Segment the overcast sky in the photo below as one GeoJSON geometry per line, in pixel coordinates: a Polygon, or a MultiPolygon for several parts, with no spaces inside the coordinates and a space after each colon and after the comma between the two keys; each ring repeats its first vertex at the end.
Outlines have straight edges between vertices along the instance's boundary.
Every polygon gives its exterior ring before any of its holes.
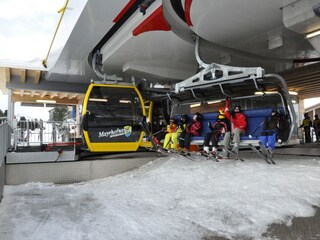
{"type": "Polygon", "coordinates": [[[46,56],[57,25],[60,17],[58,10],[64,5],[65,1],[63,0],[12,0],[0,0],[0,7],[0,66],[6,65],[9,62],[20,63],[23,65],[30,63],[37,63],[40,68],[41,66],[41,62],[46,56]]]}
{"type": "MultiPolygon", "coordinates": [[[[60,17],[58,10],[64,6],[66,0],[0,0],[0,66],[6,66],[11,65],[26,68],[42,68],[42,61],[46,56],[60,17]]],[[[16,104],[15,114],[30,117],[34,117],[46,119],[48,115],[47,110],[49,109],[24,107],[20,107],[20,104],[16,104]]],[[[4,96],[0,91],[0,109],[7,109],[7,96],[4,96]]]]}

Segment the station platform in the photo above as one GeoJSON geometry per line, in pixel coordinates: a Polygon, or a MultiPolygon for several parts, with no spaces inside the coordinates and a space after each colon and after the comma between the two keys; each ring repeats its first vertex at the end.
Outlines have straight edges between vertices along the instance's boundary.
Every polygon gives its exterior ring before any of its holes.
{"type": "MultiPolygon", "coordinates": [[[[69,152],[70,156],[68,160],[68,155],[63,155],[57,161],[57,153],[52,153],[50,154],[45,152],[17,153],[12,152],[9,156],[6,163],[5,168],[6,173],[5,178],[6,185],[16,185],[31,182],[35,182],[63,184],[87,181],[111,176],[138,168],[143,165],[158,158],[159,154],[155,152],[145,152],[123,153],[99,155],[83,156],[77,160],[74,159],[74,152],[69,152]],[[24,155],[26,159],[22,159],[24,155]]],[[[67,154],[67,152],[62,153],[67,154]]]]}
{"type": "Polygon", "coordinates": [[[320,143],[318,142],[312,142],[314,143],[310,143],[300,144],[288,147],[278,148],[276,150],[276,154],[288,155],[307,156],[320,156],[320,143]]]}

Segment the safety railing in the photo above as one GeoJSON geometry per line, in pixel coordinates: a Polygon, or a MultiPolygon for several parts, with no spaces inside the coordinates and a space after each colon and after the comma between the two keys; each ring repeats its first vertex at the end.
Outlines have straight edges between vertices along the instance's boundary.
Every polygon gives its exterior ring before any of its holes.
{"type": "Polygon", "coordinates": [[[79,126],[76,122],[62,121],[64,122],[48,121],[19,121],[16,126],[14,130],[14,143],[15,147],[40,146],[43,144],[53,143],[70,142],[75,142],[77,137],[79,139],[79,126]]]}
{"type": "MultiPolygon", "coordinates": [[[[6,120],[2,122],[4,123],[0,123],[0,201],[2,198],[3,194],[3,190],[5,182],[5,177],[4,162],[7,151],[10,146],[11,134],[12,130],[8,122],[6,120]]],[[[1,121],[4,120],[2,117],[1,121]]]]}

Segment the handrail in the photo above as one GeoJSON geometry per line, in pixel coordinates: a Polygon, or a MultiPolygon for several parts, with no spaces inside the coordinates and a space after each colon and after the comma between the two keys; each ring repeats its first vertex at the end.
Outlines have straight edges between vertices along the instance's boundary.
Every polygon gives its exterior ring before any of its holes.
{"type": "Polygon", "coordinates": [[[283,91],[286,95],[287,105],[289,108],[289,114],[291,121],[291,127],[287,142],[288,144],[294,132],[296,121],[296,117],[295,112],[289,92],[286,82],[284,79],[284,78],[277,74],[266,74],[265,77],[268,78],[275,78],[279,80],[282,84],[283,88],[283,91]]]}
{"type": "Polygon", "coordinates": [[[47,68],[47,62],[49,55],[51,51],[52,46],[59,28],[63,17],[67,7],[69,0],[66,0],[65,4],[62,8],[58,10],[58,14],[59,13],[63,12],[62,13],[57,26],[52,40],[47,54],[45,59],[42,61],[42,65],[46,68],[47,68]]]}
{"type": "Polygon", "coordinates": [[[13,130],[14,134],[14,148],[20,147],[33,146],[39,146],[50,143],[55,142],[63,143],[64,142],[76,141],[76,138],[80,137],[79,134],[80,125],[75,122],[63,121],[19,121],[16,126],[13,130]]]}

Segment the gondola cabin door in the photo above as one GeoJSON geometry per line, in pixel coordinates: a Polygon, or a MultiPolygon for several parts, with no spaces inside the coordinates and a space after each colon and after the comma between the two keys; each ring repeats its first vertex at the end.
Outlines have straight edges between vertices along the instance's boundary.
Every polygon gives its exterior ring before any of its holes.
{"type": "Polygon", "coordinates": [[[83,117],[83,135],[88,147],[91,152],[119,152],[136,151],[140,144],[144,135],[139,122],[146,115],[143,98],[137,88],[133,86],[95,84],[91,84],[88,89],[84,100],[82,113],[83,117]]]}

